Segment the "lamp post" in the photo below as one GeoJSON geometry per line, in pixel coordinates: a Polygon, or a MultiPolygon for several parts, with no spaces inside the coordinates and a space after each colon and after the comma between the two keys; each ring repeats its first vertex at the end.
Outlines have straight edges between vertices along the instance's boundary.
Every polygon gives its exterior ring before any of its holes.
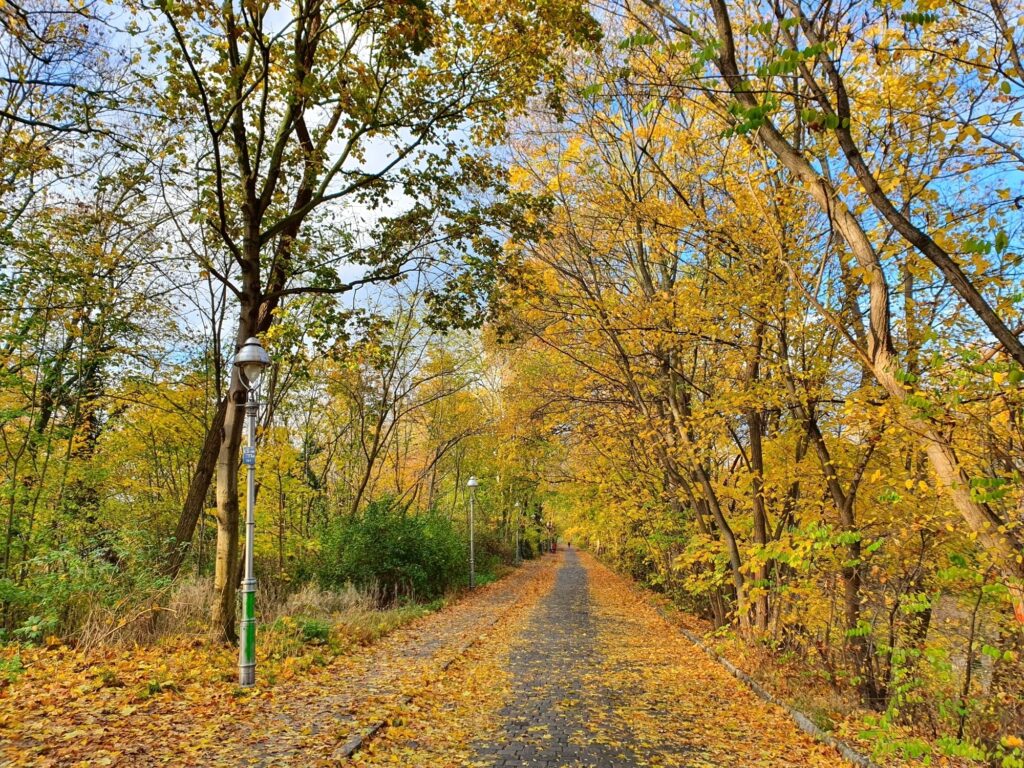
{"type": "Polygon", "coordinates": [[[475,588],[475,562],[474,539],[474,512],[475,490],[479,484],[476,476],[471,476],[466,484],[469,491],[469,585],[470,589],[475,588]]]}
{"type": "Polygon", "coordinates": [[[520,552],[520,527],[521,523],[520,504],[518,501],[514,504],[515,516],[515,557],[514,561],[517,566],[520,562],[521,553],[520,552]]]}
{"type": "Polygon", "coordinates": [[[247,467],[247,497],[244,574],[240,590],[242,605],[239,651],[239,685],[245,687],[255,684],[255,633],[256,629],[255,606],[256,581],[254,573],[254,546],[255,524],[254,513],[255,493],[256,427],[258,408],[258,390],[265,370],[270,364],[270,359],[257,337],[249,337],[237,352],[234,363],[239,369],[240,379],[247,390],[246,412],[247,422],[247,444],[243,449],[243,462],[247,467]]]}

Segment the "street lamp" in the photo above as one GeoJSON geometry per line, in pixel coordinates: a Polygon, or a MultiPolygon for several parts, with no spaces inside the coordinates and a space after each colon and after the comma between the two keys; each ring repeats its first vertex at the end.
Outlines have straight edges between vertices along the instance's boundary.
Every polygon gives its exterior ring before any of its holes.
{"type": "Polygon", "coordinates": [[[515,557],[514,561],[517,566],[520,562],[521,553],[520,550],[520,529],[521,523],[520,504],[517,500],[514,505],[515,515],[515,557]]]}
{"type": "Polygon", "coordinates": [[[239,649],[239,685],[245,687],[255,684],[255,634],[256,630],[255,607],[256,580],[254,573],[254,547],[255,521],[254,514],[255,492],[256,428],[258,409],[258,390],[265,370],[270,364],[270,359],[257,337],[249,337],[237,352],[234,363],[238,368],[241,382],[247,388],[246,414],[248,427],[247,444],[243,449],[243,462],[247,467],[247,500],[244,577],[241,584],[242,612],[239,649]]]}
{"type": "Polygon", "coordinates": [[[471,476],[468,480],[467,485],[469,492],[469,586],[471,590],[475,587],[474,517],[474,512],[475,490],[479,484],[476,476],[471,476]]]}

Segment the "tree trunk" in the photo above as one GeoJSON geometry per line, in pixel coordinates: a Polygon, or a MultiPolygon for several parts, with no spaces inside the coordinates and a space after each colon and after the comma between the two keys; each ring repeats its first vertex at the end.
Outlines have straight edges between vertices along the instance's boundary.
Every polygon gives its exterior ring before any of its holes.
{"type": "MultiPolygon", "coordinates": [[[[908,216],[896,208],[875,177],[864,158],[849,126],[854,118],[844,80],[830,55],[823,50],[816,56],[831,80],[835,98],[835,109],[822,86],[810,74],[809,70],[804,70],[805,79],[818,98],[821,108],[839,119],[834,131],[843,153],[871,204],[900,235],[938,268],[955,291],[982,321],[1011,357],[1024,366],[1024,344],[985,299],[977,288],[952,257],[927,233],[913,224],[908,216]]],[[[813,25],[804,16],[798,16],[804,33],[812,44],[822,43],[813,25]]]]}
{"type": "Polygon", "coordinates": [[[764,468],[762,438],[762,418],[759,412],[751,410],[746,414],[750,441],[754,521],[753,532],[754,543],[759,551],[757,556],[760,561],[755,572],[757,594],[754,602],[755,626],[758,632],[763,634],[767,631],[769,623],[769,563],[764,558],[764,549],[768,542],[768,525],[763,483],[764,468]]]}
{"type": "MultiPolygon", "coordinates": [[[[908,417],[908,428],[920,435],[934,470],[968,527],[996,564],[1009,590],[1018,619],[1024,622],[1024,562],[1020,561],[1021,541],[989,506],[971,499],[968,475],[958,462],[951,442],[928,421],[918,416],[907,400],[908,393],[896,376],[899,366],[891,336],[891,317],[887,277],[872,243],[856,215],[846,206],[830,181],[819,173],[803,155],[795,149],[769,118],[758,127],[757,135],[794,177],[829,218],[837,232],[850,249],[868,286],[869,298],[867,350],[859,350],[875,378],[908,417]]],[[[724,0],[711,0],[722,47],[716,63],[724,81],[738,102],[749,109],[759,105],[738,66],[731,22],[724,0]]]]}
{"type": "MultiPolygon", "coordinates": [[[[238,584],[236,577],[239,558],[239,529],[240,517],[238,493],[239,454],[245,417],[246,392],[236,368],[232,367],[230,384],[224,418],[221,441],[216,463],[217,535],[213,599],[210,630],[213,637],[230,642],[237,642],[235,622],[236,610],[235,601],[238,584]]],[[[256,331],[255,309],[259,302],[243,302],[236,339],[236,350],[256,331]]]]}
{"type": "Polygon", "coordinates": [[[228,398],[221,398],[205,437],[199,460],[194,470],[178,522],[166,552],[164,568],[166,574],[172,578],[176,577],[183,563],[194,534],[195,529],[205,507],[210,485],[213,477],[221,444],[228,398]]]}
{"type": "Polygon", "coordinates": [[[736,592],[737,612],[741,633],[749,636],[750,622],[746,592],[746,585],[742,569],[742,559],[734,533],[727,521],[709,477],[702,464],[697,463],[694,468],[694,477],[714,518],[726,547],[732,580],[736,592]]]}
{"type": "MultiPolygon", "coordinates": [[[[764,491],[764,459],[762,438],[764,427],[763,413],[755,408],[746,408],[745,418],[748,428],[750,448],[749,467],[752,477],[751,486],[753,513],[753,536],[759,562],[755,571],[756,583],[756,598],[754,602],[755,626],[759,633],[764,634],[768,630],[770,611],[768,586],[770,563],[764,558],[764,549],[768,543],[768,526],[766,502],[764,491]]],[[[747,370],[745,386],[749,389],[759,381],[760,364],[763,347],[764,322],[759,320],[755,325],[753,351],[747,370]]]]}

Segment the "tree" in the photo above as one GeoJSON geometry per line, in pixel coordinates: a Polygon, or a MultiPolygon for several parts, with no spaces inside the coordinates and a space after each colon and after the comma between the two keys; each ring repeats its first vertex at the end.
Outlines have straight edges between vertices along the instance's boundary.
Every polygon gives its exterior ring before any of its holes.
{"type": "MultiPolygon", "coordinates": [[[[828,155],[827,137],[834,134],[860,185],[867,194],[867,203],[879,209],[890,224],[939,268],[1019,366],[1024,356],[1024,347],[945,250],[893,206],[882,193],[853,137],[847,85],[831,57],[839,42],[827,40],[797,6],[792,20],[784,17],[780,6],[773,20],[751,29],[780,34],[781,50],[771,40],[769,53],[757,69],[741,67],[731,12],[726,2],[715,1],[703,32],[681,21],[675,11],[656,3],[650,4],[657,27],[640,18],[638,22],[657,34],[680,35],[696,48],[682,78],[692,83],[693,75],[712,67],[734,101],[732,106],[722,103],[713,88],[702,82],[698,89],[729,112],[732,134],[756,136],[828,216],[854,259],[869,295],[868,327],[856,349],[878,383],[902,409],[902,416],[922,438],[923,447],[943,487],[947,490],[968,527],[1001,570],[1014,597],[1015,611],[1024,618],[1024,565],[1019,557],[1023,544],[999,511],[970,493],[971,479],[939,419],[923,417],[902,377],[907,366],[894,345],[889,280],[879,249],[859,214],[862,206],[845,201],[843,191],[834,183],[829,162],[820,171],[810,159],[815,149],[828,155]],[[802,104],[803,91],[794,92],[793,109],[787,116],[771,82],[783,78],[794,72],[811,92],[822,116],[817,122],[802,104]],[[803,146],[805,120],[822,135],[821,146],[803,146]],[[802,51],[784,44],[797,43],[792,30],[798,26],[813,44],[802,51]],[[810,69],[821,66],[833,90],[834,103],[810,69]],[[776,112],[788,120],[780,129],[776,112]],[[760,101],[756,94],[762,91],[771,94],[760,101]],[[756,72],[753,82],[747,71],[756,72]]],[[[926,172],[919,183],[926,184],[931,177],[926,172]]]]}
{"type": "MultiPolygon", "coordinates": [[[[820,655],[830,679],[852,678],[866,704],[881,710],[898,698],[906,658],[919,658],[929,638],[930,610],[912,596],[943,580],[935,561],[970,549],[982,572],[998,556],[1014,588],[1012,540],[1018,527],[1016,469],[992,469],[976,450],[978,443],[1016,445],[1016,436],[981,437],[1011,415],[1001,409],[1018,395],[1007,385],[1014,360],[997,361],[977,320],[945,299],[943,281],[930,279],[926,259],[863,227],[851,229],[857,217],[822,205],[793,182],[793,172],[712,89],[690,84],[700,57],[661,45],[647,27],[626,28],[616,45],[574,61],[564,117],[537,112],[519,131],[512,183],[547,201],[546,237],[516,245],[524,261],[516,280],[504,284],[505,319],[517,344],[517,374],[528,380],[551,436],[566,446],[566,467],[549,481],[561,490],[563,520],[632,572],[683,594],[720,624],[735,621],[745,633],[820,655]],[[953,527],[945,516],[964,513],[963,493],[1007,524],[953,527]],[[873,248],[873,271],[838,234],[844,232],[873,248]],[[952,484],[941,473],[952,466],[962,473],[952,484]],[[996,532],[997,541],[983,541],[978,531],[996,532]]],[[[829,150],[799,139],[807,164],[831,179],[829,150]]],[[[1003,268],[1013,270],[1015,257],[1006,254],[1003,268]]]]}
{"type": "MultiPolygon", "coordinates": [[[[162,24],[155,42],[171,66],[159,101],[167,116],[187,124],[198,114],[201,131],[201,216],[231,256],[237,277],[219,273],[211,262],[199,265],[228,285],[238,304],[237,345],[268,330],[282,301],[305,293],[342,295],[360,284],[396,280],[422,260],[437,257],[440,244],[477,236],[490,217],[484,210],[457,206],[456,196],[466,185],[489,186],[484,167],[464,150],[469,135],[481,140],[499,131],[504,117],[531,93],[541,77],[557,73],[550,61],[563,39],[581,40],[594,32],[588,17],[573,4],[545,6],[543,13],[528,14],[513,7],[493,16],[468,5],[443,6],[412,2],[327,3],[322,0],[302,0],[286,21],[270,3],[160,5],[162,24]],[[415,201],[406,211],[379,218],[367,240],[337,218],[345,205],[377,209],[397,194],[415,201]],[[345,262],[365,265],[365,273],[345,282],[336,271],[345,262]]],[[[237,461],[241,430],[240,403],[244,395],[236,372],[232,374],[217,457],[218,554],[213,629],[228,639],[234,636],[235,563],[238,559],[237,461]]],[[[467,261],[461,273],[481,271],[481,262],[467,261]]]]}

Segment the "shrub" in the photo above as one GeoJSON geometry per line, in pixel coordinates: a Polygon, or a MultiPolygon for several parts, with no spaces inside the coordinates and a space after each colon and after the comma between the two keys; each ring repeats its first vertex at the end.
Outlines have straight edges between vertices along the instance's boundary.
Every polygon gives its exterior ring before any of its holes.
{"type": "Polygon", "coordinates": [[[528,537],[521,537],[519,546],[521,559],[526,560],[533,559],[539,555],[539,550],[535,550],[533,542],[528,537]]]}
{"type": "Polygon", "coordinates": [[[377,589],[379,604],[387,604],[404,597],[428,600],[439,596],[464,578],[464,544],[450,520],[435,512],[418,515],[407,514],[387,498],[370,503],[361,517],[335,520],[322,533],[322,560],[318,577],[322,586],[337,589],[349,582],[362,589],[377,589]]]}
{"type": "Polygon", "coordinates": [[[311,618],[305,618],[300,621],[299,626],[303,641],[307,643],[326,643],[329,639],[331,629],[331,625],[327,622],[322,620],[311,618]]]}
{"type": "Polygon", "coordinates": [[[22,642],[40,642],[46,635],[54,634],[80,642],[100,637],[107,638],[110,627],[125,626],[130,619],[133,627],[141,614],[139,607],[151,603],[156,595],[163,595],[170,583],[147,560],[112,562],[108,552],[97,548],[78,550],[69,548],[49,549],[44,547],[40,553],[20,564],[25,573],[24,583],[16,584],[9,579],[0,579],[0,602],[4,607],[5,628],[9,637],[22,642]]]}
{"type": "Polygon", "coordinates": [[[15,653],[11,656],[6,658],[0,656],[0,683],[14,683],[21,675],[25,670],[20,654],[15,653]]]}
{"type": "Polygon", "coordinates": [[[44,617],[36,615],[30,617],[17,629],[12,633],[15,637],[28,642],[35,643],[41,642],[46,634],[52,631],[56,625],[56,620],[50,617],[44,617]]]}
{"type": "MultiPolygon", "coordinates": [[[[515,545],[503,537],[496,531],[478,527],[475,532],[475,561],[476,581],[478,586],[493,582],[500,574],[503,565],[514,562],[515,545]]],[[[463,553],[463,569],[466,570],[465,553],[463,553]]]]}

